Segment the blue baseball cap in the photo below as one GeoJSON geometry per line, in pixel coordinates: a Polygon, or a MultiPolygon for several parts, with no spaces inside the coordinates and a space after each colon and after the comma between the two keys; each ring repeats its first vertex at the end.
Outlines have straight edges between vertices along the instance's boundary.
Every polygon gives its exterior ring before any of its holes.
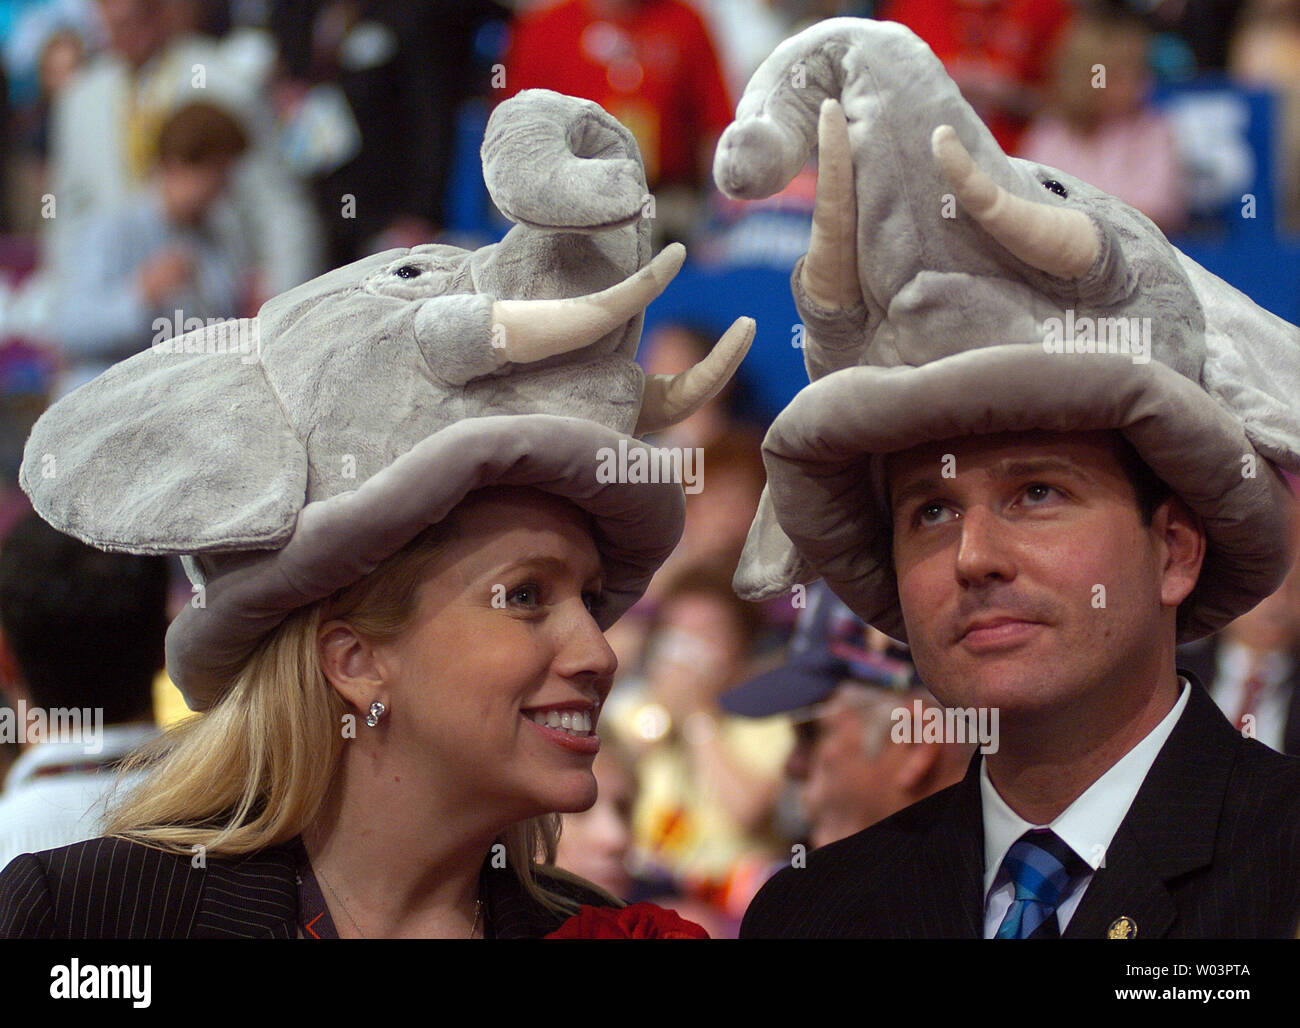
{"type": "Polygon", "coordinates": [[[719,702],[726,712],[751,717],[765,717],[809,707],[825,701],[842,681],[849,679],[902,693],[917,684],[915,670],[904,648],[895,643],[882,652],[869,646],[866,625],[820,581],[807,588],[807,605],[797,616],[786,663],[749,680],[721,695],[719,702]]]}

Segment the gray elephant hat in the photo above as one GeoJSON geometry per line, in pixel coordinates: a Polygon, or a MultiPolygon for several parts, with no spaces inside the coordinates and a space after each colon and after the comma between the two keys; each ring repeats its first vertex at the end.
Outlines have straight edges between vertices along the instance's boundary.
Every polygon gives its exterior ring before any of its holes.
{"type": "Polygon", "coordinates": [[[181,555],[196,594],[167,632],[167,668],[193,710],[214,704],[255,648],[288,614],[362,578],[476,489],[492,485],[530,486],[565,497],[590,513],[606,585],[596,621],[605,629],[634,603],[680,536],[685,508],[681,484],[619,475],[617,462],[648,448],[634,437],[686,417],[725,384],[752,340],[754,322],[741,318],[702,362],[677,377],[646,377],[634,361],[644,306],[667,285],[685,255],[675,246],[651,260],[641,156],[631,135],[596,104],[536,89],[501,104],[490,119],[483,146],[484,173],[494,201],[516,224],[501,242],[472,251],[437,244],[380,253],[335,270],[268,301],[251,322],[223,322],[156,343],[59,401],[36,423],[26,448],[19,479],[40,515],[61,530],[102,549],[181,555]]]}
{"type": "Polygon", "coordinates": [[[834,18],[785,41],[757,70],[719,144],[713,169],[718,186],[735,198],[757,198],[779,190],[819,149],[818,197],[809,252],[796,266],[791,284],[805,329],[805,362],[810,382],[772,424],[763,445],[768,482],[734,581],[740,596],[760,600],[821,577],[860,617],[898,639],[907,639],[891,559],[891,520],[882,478],[883,456],[923,443],[974,434],[1025,431],[1120,430],[1147,464],[1204,520],[1208,550],[1197,587],[1180,608],[1179,637],[1183,642],[1217,630],[1277,588],[1288,569],[1292,499],[1278,468],[1300,469],[1300,330],[1263,310],[1174,248],[1148,219],[1118,200],[1058,170],[1005,156],[926,45],[901,25],[834,18]]]}

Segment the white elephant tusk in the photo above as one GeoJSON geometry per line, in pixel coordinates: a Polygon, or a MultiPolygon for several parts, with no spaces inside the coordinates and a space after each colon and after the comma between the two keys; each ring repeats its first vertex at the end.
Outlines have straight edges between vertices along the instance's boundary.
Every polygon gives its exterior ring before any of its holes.
{"type": "Polygon", "coordinates": [[[736,320],[709,353],[694,366],[679,374],[648,376],[645,383],[642,405],[634,434],[641,435],[659,431],[688,417],[719,393],[734,373],[746,354],[755,335],[756,323],[753,318],[741,317],[736,320]]]}
{"type": "Polygon", "coordinates": [[[492,306],[493,343],[502,347],[506,360],[515,363],[529,363],[584,348],[627,323],[659,295],[677,273],[686,257],[682,244],[674,243],[666,247],[647,265],[623,281],[596,293],[573,298],[528,300],[524,299],[498,300],[492,306]]]}
{"type": "Polygon", "coordinates": [[[1042,271],[1065,279],[1077,279],[1090,270],[1100,252],[1101,240],[1092,221],[1084,213],[1027,200],[1010,194],[976,166],[951,125],[940,125],[933,133],[931,143],[935,159],[963,206],[993,238],[1019,259],[1042,271]]]}
{"type": "Polygon", "coordinates": [[[801,279],[805,293],[819,306],[834,311],[852,308],[863,300],[858,274],[857,251],[857,208],[847,122],[842,106],[836,100],[826,99],[821,106],[819,120],[818,176],[809,248],[802,266],[801,279]]]}

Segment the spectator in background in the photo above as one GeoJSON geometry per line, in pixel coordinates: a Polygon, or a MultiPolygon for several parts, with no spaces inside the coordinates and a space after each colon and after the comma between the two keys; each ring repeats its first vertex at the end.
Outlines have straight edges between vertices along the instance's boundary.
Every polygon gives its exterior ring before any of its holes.
{"type": "Polygon", "coordinates": [[[927,43],[1006,153],[1013,153],[1028,121],[1038,110],[1040,89],[1046,78],[1052,52],[1070,20],[1073,8],[1067,0],[893,0],[882,5],[877,17],[906,25],[927,43]]]}
{"type": "MultiPolygon", "coordinates": [[[[1179,648],[1178,667],[1194,674],[1208,690],[1225,715],[1243,732],[1280,752],[1300,757],[1300,560],[1292,568],[1282,587],[1215,635],[1179,648]]],[[[1295,548],[1300,553],[1300,524],[1295,525],[1295,548]]]]}
{"type": "Polygon", "coordinates": [[[249,313],[245,285],[248,261],[242,238],[219,208],[226,202],[231,168],[248,147],[246,138],[236,119],[211,103],[191,102],[172,113],[159,132],[156,167],[147,185],[116,211],[86,216],[74,264],[54,268],[62,293],[55,316],[57,335],[68,367],[55,394],[62,394],[90,380],[113,363],[142,350],[155,339],[179,334],[188,318],[225,319],[249,313]]]}
{"type": "Polygon", "coordinates": [[[482,0],[411,0],[398,4],[367,0],[304,3],[277,0],[271,4],[268,25],[279,43],[282,69],[274,91],[281,114],[292,122],[327,117],[342,122],[338,138],[352,142],[334,154],[319,154],[310,172],[327,231],[330,265],[340,265],[373,252],[428,243],[441,231],[459,108],[472,96],[488,92],[487,75],[475,65],[474,38],[485,23],[508,18],[504,7],[482,0]],[[355,197],[355,217],[338,217],[344,196],[355,197]]]}
{"type": "Polygon", "coordinates": [[[776,847],[770,828],[783,765],[792,742],[789,724],[783,719],[760,721],[728,716],[719,705],[719,697],[744,679],[762,627],[760,609],[737,598],[731,587],[731,563],[689,568],[673,580],[661,602],[649,640],[643,681],[620,680],[614,685],[602,720],[636,756],[640,792],[633,819],[639,860],[667,875],[679,896],[701,902],[699,909],[672,902],[686,916],[706,924],[712,937],[734,933],[741,914],[761,880],[754,870],[768,868],[776,847]]]}
{"type": "Polygon", "coordinates": [[[48,171],[49,125],[51,107],[84,62],[85,44],[76,30],[64,27],[53,30],[42,44],[37,63],[39,93],[34,102],[15,106],[10,112],[9,138],[12,149],[10,172],[13,181],[6,199],[11,228],[24,232],[34,232],[40,224],[41,197],[49,191],[48,171]]]}
{"type": "Polygon", "coordinates": [[[785,766],[786,775],[797,788],[800,813],[809,847],[817,848],[847,837],[961,779],[974,747],[925,741],[912,719],[916,700],[927,710],[938,705],[918,684],[906,650],[863,623],[820,582],[808,588],[806,607],[799,613],[787,663],[750,680],[720,697],[722,707],[730,713],[762,719],[785,713],[794,719],[795,745],[785,766]],[[910,729],[902,741],[894,737],[896,725],[910,729]]]}
{"type": "Polygon", "coordinates": [[[51,153],[56,213],[50,220],[46,251],[48,263],[65,268],[78,259],[85,217],[121,206],[149,172],[160,126],[172,111],[192,100],[206,100],[237,113],[250,142],[249,153],[235,173],[231,190],[252,253],[265,278],[260,293],[279,293],[307,279],[318,270],[322,258],[319,225],[304,189],[289,173],[278,151],[269,109],[264,97],[229,71],[215,42],[196,36],[168,36],[165,0],[98,0],[109,41],[109,51],[92,60],[63,93],[55,104],[51,153]]]}
{"type": "Polygon", "coordinates": [[[627,901],[632,899],[635,885],[627,863],[633,844],[632,815],[637,795],[635,767],[630,755],[612,738],[604,738],[592,765],[598,786],[596,803],[585,812],[562,814],[563,827],[557,845],[555,865],[603,888],[613,896],[627,901]]]}
{"type": "Polygon", "coordinates": [[[1277,143],[1279,155],[1278,180],[1279,200],[1287,232],[1300,233],[1300,0],[1256,0],[1245,7],[1238,30],[1233,34],[1228,64],[1229,73],[1241,84],[1276,91],[1279,106],[1277,143]]]}
{"type": "Polygon", "coordinates": [[[528,88],[546,88],[595,101],[632,131],[644,157],[647,182],[656,199],[655,227],[671,238],[686,238],[698,219],[699,199],[711,186],[712,157],[718,136],[731,121],[733,106],[712,40],[698,12],[683,0],[561,0],[546,7],[521,14],[515,24],[506,65],[506,86],[502,99],[528,88]]]}
{"type": "Polygon", "coordinates": [[[55,708],[101,710],[102,731],[96,740],[30,739],[9,771],[0,798],[0,868],[21,853],[65,845],[99,835],[99,805],[114,785],[113,764],[155,734],[152,718],[152,679],[163,664],[168,572],[165,558],[104,553],[56,531],[33,513],[11,530],[0,550],[0,688],[13,705],[48,713],[55,708]]]}
{"type": "Polygon", "coordinates": [[[1188,213],[1183,178],[1172,124],[1147,102],[1151,83],[1147,62],[1149,33],[1137,16],[1121,13],[1082,13],[1072,25],[1056,54],[1050,80],[1048,105],[1021,139],[1017,156],[1063,170],[1131,204],[1168,233],[1181,229],[1188,213]]]}

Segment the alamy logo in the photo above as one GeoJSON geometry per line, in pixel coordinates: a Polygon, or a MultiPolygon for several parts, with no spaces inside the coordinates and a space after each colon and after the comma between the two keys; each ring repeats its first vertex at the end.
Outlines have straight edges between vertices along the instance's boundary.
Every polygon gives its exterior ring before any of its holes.
{"type": "Polygon", "coordinates": [[[185,318],[182,310],[174,310],[172,319],[157,317],[152,324],[154,335],[151,342],[152,350],[167,354],[205,354],[238,355],[242,363],[251,364],[260,361],[260,326],[257,318],[223,319],[201,319],[197,317],[185,318]]]}
{"type": "Polygon", "coordinates": [[[1048,354],[1089,354],[1102,353],[1130,355],[1134,364],[1145,364],[1150,361],[1151,345],[1151,321],[1150,317],[1110,318],[1076,317],[1073,309],[1067,309],[1065,320],[1053,317],[1043,321],[1043,349],[1048,354]]]}
{"type": "Polygon", "coordinates": [[[80,743],[85,754],[99,754],[102,750],[103,708],[29,707],[25,700],[19,699],[14,708],[0,707],[0,743],[34,745],[49,742],[80,743]]]}
{"type": "Polygon", "coordinates": [[[51,969],[50,996],[55,999],[130,999],[134,1008],[148,1008],[151,1003],[151,965],[83,965],[74,956],[67,965],[54,965],[51,969]]]}
{"type": "Polygon", "coordinates": [[[686,493],[699,493],[703,487],[703,450],[699,448],[628,446],[627,440],[620,438],[617,449],[605,446],[597,450],[596,478],[601,484],[620,483],[647,484],[674,482],[682,484],[686,493]]]}
{"type": "Polygon", "coordinates": [[[998,732],[999,708],[948,708],[928,707],[920,700],[914,700],[911,708],[897,707],[891,711],[891,740],[896,743],[933,743],[956,744],[978,743],[982,754],[995,754],[999,748],[998,732]]]}

